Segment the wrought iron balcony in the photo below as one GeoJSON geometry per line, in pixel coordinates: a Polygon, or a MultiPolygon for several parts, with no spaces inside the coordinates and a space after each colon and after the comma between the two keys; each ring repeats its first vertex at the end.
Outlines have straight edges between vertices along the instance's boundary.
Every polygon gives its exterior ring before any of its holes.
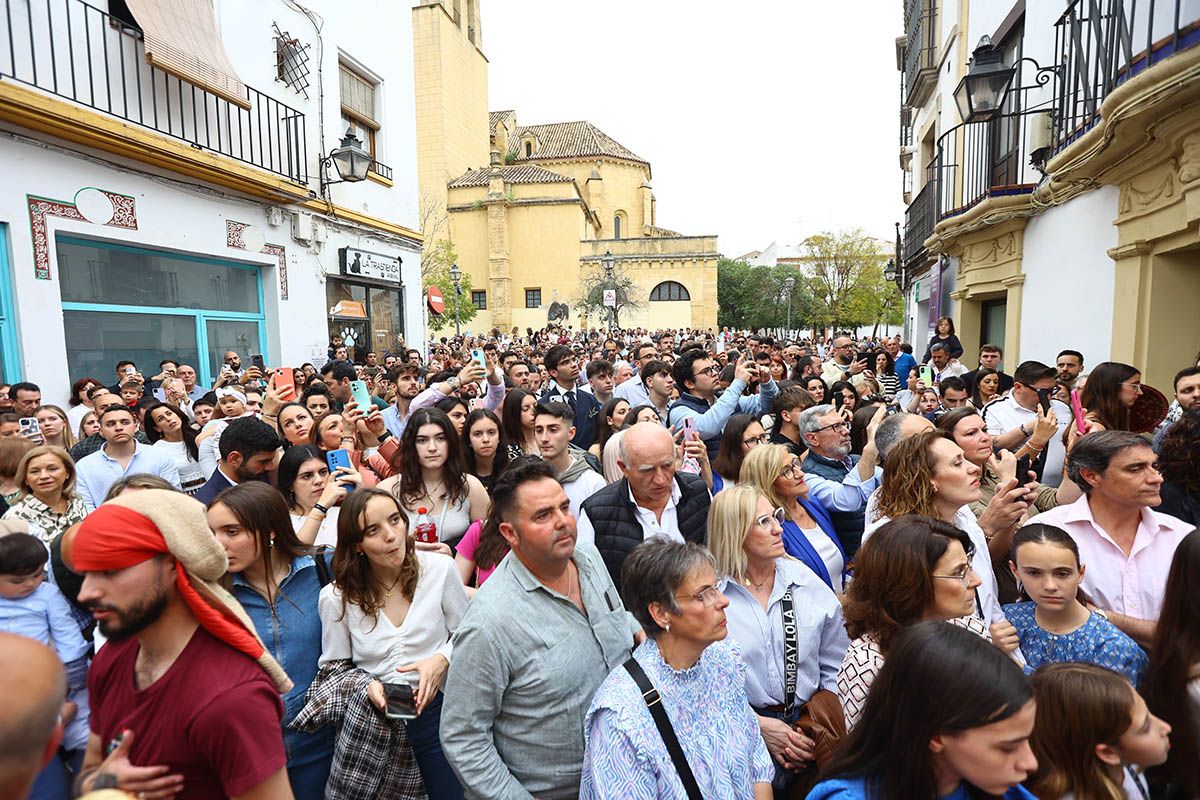
{"type": "Polygon", "coordinates": [[[1056,104],[1055,147],[1060,150],[1091,128],[1098,121],[1100,105],[1112,90],[1128,79],[1179,52],[1200,44],[1200,15],[1194,0],[1072,0],[1056,24],[1055,63],[1063,67],[1062,84],[1056,104]]]}
{"type": "Polygon", "coordinates": [[[939,220],[964,212],[987,197],[1006,196],[1032,193],[1042,175],[1031,165],[1027,150],[1030,131],[1033,125],[1046,124],[1046,112],[1004,113],[990,120],[961,124],[952,128],[939,138],[934,160],[927,170],[928,185],[937,185],[936,213],[939,220]]]}
{"type": "Polygon", "coordinates": [[[246,87],[248,109],[147,63],[141,30],[80,0],[0,0],[0,78],[11,79],[85,106],[268,171],[300,184],[307,182],[305,114],[253,88],[246,87]]]}
{"type": "Polygon", "coordinates": [[[902,262],[906,273],[920,260],[925,256],[926,251],[924,241],[933,234],[937,218],[935,203],[937,188],[934,182],[928,182],[921,190],[906,209],[904,232],[902,247],[902,262]]]}
{"type": "Polygon", "coordinates": [[[937,82],[938,55],[937,28],[937,0],[909,0],[905,10],[906,31],[904,82],[907,92],[903,102],[910,106],[920,106],[931,94],[937,82]]]}

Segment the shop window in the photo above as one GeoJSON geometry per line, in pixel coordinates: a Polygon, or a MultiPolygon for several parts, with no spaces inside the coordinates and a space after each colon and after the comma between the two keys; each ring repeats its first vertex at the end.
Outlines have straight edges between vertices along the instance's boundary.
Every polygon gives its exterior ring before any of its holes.
{"type": "Polygon", "coordinates": [[[56,240],[69,375],[108,375],[120,359],[129,359],[146,369],[168,356],[196,367],[200,384],[210,385],[225,350],[235,349],[247,363],[251,353],[263,353],[265,343],[260,268],[221,260],[60,236],[56,240]]]}
{"type": "Polygon", "coordinates": [[[363,360],[368,352],[384,353],[395,348],[397,339],[403,336],[403,302],[400,290],[351,283],[330,278],[326,284],[328,315],[328,329],[330,337],[337,335],[344,339],[350,360],[363,360]]]}
{"type": "Polygon", "coordinates": [[[532,289],[528,288],[525,291],[525,308],[540,308],[542,304],[541,293],[541,288],[536,288],[532,289]]]}
{"type": "Polygon", "coordinates": [[[476,309],[481,310],[487,310],[486,291],[474,290],[471,293],[471,300],[476,309]]]}
{"type": "Polygon", "coordinates": [[[686,288],[680,283],[673,281],[665,281],[655,286],[652,290],[649,297],[650,301],[690,301],[690,294],[686,288]]]}
{"type": "Polygon", "coordinates": [[[376,143],[377,134],[381,127],[378,121],[377,96],[378,84],[361,75],[344,64],[340,64],[341,115],[344,129],[354,133],[362,142],[364,147],[370,152],[373,159],[377,158],[376,143]]]}

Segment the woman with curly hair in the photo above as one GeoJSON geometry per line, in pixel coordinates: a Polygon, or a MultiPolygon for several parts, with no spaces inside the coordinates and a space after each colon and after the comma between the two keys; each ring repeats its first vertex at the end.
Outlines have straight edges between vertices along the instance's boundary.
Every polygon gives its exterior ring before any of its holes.
{"type": "MultiPolygon", "coordinates": [[[[320,666],[343,660],[371,676],[365,698],[381,712],[377,720],[392,729],[403,725],[430,797],[463,798],[463,793],[443,753],[439,738],[442,687],[452,653],[451,639],[466,610],[468,600],[452,559],[443,553],[414,549],[405,510],[394,496],[385,490],[366,488],[351,493],[344,502],[338,524],[338,541],[332,563],[333,581],[322,589],[317,603],[322,626],[320,666]],[[384,716],[390,687],[407,683],[415,703],[416,717],[406,722],[384,716]]],[[[356,748],[336,748],[334,770],[326,789],[328,797],[338,797],[339,759],[356,748]]],[[[405,432],[409,431],[417,417],[430,409],[416,411],[405,432]]]]}
{"type": "Polygon", "coordinates": [[[1155,510],[1168,514],[1193,525],[1200,524],[1200,409],[1194,409],[1187,412],[1172,426],[1163,439],[1159,452],[1158,466],[1164,480],[1160,489],[1161,503],[1155,510]]]}
{"type": "Polygon", "coordinates": [[[1180,797],[1200,797],[1200,534],[1193,530],[1176,547],[1166,584],[1163,606],[1149,653],[1149,663],[1141,684],[1148,708],[1172,726],[1173,751],[1163,766],[1150,771],[1151,780],[1168,781],[1182,790],[1180,797]]]}

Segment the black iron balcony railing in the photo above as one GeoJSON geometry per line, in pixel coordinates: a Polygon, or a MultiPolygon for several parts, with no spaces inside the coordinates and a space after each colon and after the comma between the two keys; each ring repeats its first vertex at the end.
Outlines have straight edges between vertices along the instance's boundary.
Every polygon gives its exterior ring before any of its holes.
{"type": "Polygon", "coordinates": [[[373,173],[387,180],[392,180],[393,172],[391,168],[384,164],[373,159],[369,167],[369,172],[373,173]]]}
{"type": "Polygon", "coordinates": [[[904,80],[907,93],[904,99],[905,103],[913,106],[920,105],[932,90],[936,82],[938,51],[936,15],[936,0],[909,0],[906,10],[906,34],[904,80]]]}
{"type": "Polygon", "coordinates": [[[298,183],[305,183],[307,158],[304,114],[253,88],[246,87],[249,110],[153,66],[146,62],[141,30],[80,0],[0,0],[4,10],[0,20],[0,78],[9,78],[69,100],[271,172],[298,183]]]}
{"type": "Polygon", "coordinates": [[[1056,99],[1056,148],[1061,149],[1092,127],[1099,117],[1100,105],[1112,90],[1130,78],[1176,53],[1200,44],[1200,13],[1194,0],[1072,0],[1056,24],[1056,42],[1055,61],[1063,70],[1059,95],[1056,99]]]}
{"type": "Polygon", "coordinates": [[[936,154],[927,174],[929,183],[937,185],[936,213],[939,220],[961,213],[988,197],[1007,196],[1032,193],[1042,175],[1031,165],[1027,151],[1030,129],[1035,125],[1046,125],[1048,111],[1003,114],[989,120],[960,124],[939,137],[936,154]]]}
{"type": "Polygon", "coordinates": [[[934,182],[928,182],[921,190],[906,209],[902,253],[903,266],[908,270],[918,260],[925,255],[924,241],[933,233],[937,218],[935,202],[937,194],[937,188],[934,182]]]}

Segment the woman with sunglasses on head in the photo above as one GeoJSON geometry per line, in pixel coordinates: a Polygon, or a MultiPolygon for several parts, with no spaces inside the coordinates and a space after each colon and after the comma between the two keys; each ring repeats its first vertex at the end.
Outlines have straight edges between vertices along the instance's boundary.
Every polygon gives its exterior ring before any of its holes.
{"type": "Polygon", "coordinates": [[[725,610],[729,602],[719,590],[713,555],[702,546],[654,536],[637,546],[624,562],[622,600],[646,633],[646,638],[635,650],[628,666],[617,666],[599,687],[584,718],[585,749],[579,799],[688,797],[680,770],[658,730],[645,694],[656,691],[700,796],[712,800],[769,800],[774,769],[756,717],[747,700],[745,665],[736,642],[729,640],[725,610]]]}
{"type": "Polygon", "coordinates": [[[814,765],[814,740],[794,727],[804,708],[821,689],[836,708],[837,673],[849,644],[838,599],[831,590],[799,562],[786,556],[782,535],[783,510],[773,507],[770,500],[750,485],[734,485],[714,498],[709,514],[709,545],[715,557],[720,589],[730,603],[726,611],[731,638],[738,643],[746,668],[746,689],[749,701],[757,714],[762,735],[778,767],[773,785],[782,797],[798,771],[814,765]],[[790,687],[785,677],[790,673],[796,676],[790,687]],[[785,620],[792,620],[795,629],[785,628],[785,620]]]}
{"type": "Polygon", "coordinates": [[[734,414],[727,422],[723,431],[717,454],[712,463],[712,473],[713,483],[712,492],[714,496],[727,486],[731,486],[738,482],[742,464],[746,456],[756,447],[769,443],[770,437],[756,417],[751,414],[734,414]]]}
{"type": "Polygon", "coordinates": [[[1016,665],[971,633],[941,621],[918,622],[895,636],[894,645],[869,694],[861,698],[861,719],[840,745],[808,800],[972,800],[992,797],[1007,800],[1036,800],[1021,784],[1039,766],[1028,741],[1035,724],[1036,706],[1029,680],[1016,665]]]}
{"type": "Polygon", "coordinates": [[[847,559],[828,512],[820,502],[810,496],[810,489],[799,460],[783,445],[759,444],[744,457],[740,471],[741,483],[751,486],[770,501],[772,508],[780,508],[784,511],[782,540],[787,553],[805,564],[835,593],[842,593],[847,573],[847,559]]]}

